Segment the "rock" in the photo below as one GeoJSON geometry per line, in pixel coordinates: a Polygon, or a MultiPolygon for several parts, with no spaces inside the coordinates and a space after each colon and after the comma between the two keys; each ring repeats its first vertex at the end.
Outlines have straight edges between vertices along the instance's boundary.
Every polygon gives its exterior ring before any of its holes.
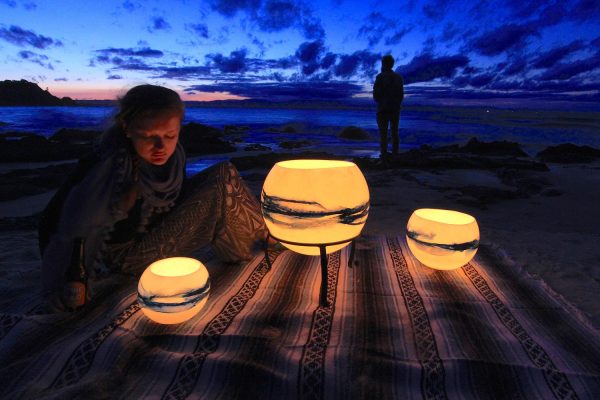
{"type": "Polygon", "coordinates": [[[286,149],[293,149],[297,148],[306,147],[312,145],[312,142],[308,140],[298,140],[296,141],[283,141],[279,143],[279,147],[286,149]]]}
{"type": "Polygon", "coordinates": [[[276,152],[252,156],[235,157],[230,160],[236,167],[240,171],[256,168],[265,168],[270,169],[276,162],[294,159],[330,159],[339,160],[344,159],[343,157],[335,156],[329,153],[321,152],[311,152],[289,153],[277,153],[276,152]]]}
{"type": "Polygon", "coordinates": [[[582,146],[576,145],[569,143],[554,146],[550,146],[538,153],[536,156],[545,162],[560,163],[589,163],[594,161],[600,159],[600,150],[586,145],[582,146]]]}
{"type": "Polygon", "coordinates": [[[527,157],[528,155],[523,151],[518,143],[506,141],[481,142],[476,138],[471,138],[465,146],[451,145],[441,147],[436,151],[449,152],[457,152],[477,155],[498,156],[527,157]]]}
{"type": "Polygon", "coordinates": [[[222,137],[223,135],[222,131],[216,128],[207,125],[192,122],[183,125],[181,129],[180,135],[186,136],[203,137],[203,138],[210,137],[222,137]]]}
{"type": "Polygon", "coordinates": [[[276,127],[271,127],[267,128],[267,131],[274,133],[282,133],[293,134],[305,131],[306,127],[305,124],[299,123],[289,123],[282,126],[276,127]]]}
{"type": "Polygon", "coordinates": [[[245,146],[243,150],[246,151],[266,151],[271,150],[271,148],[257,143],[253,143],[255,144],[252,144],[245,146]]]}
{"type": "Polygon", "coordinates": [[[50,161],[76,159],[81,157],[92,150],[92,141],[84,143],[63,143],[49,140],[42,136],[25,132],[8,132],[0,136],[0,159],[4,162],[29,161],[50,161]]]}
{"type": "Polygon", "coordinates": [[[35,83],[24,80],[17,81],[9,80],[0,81],[0,106],[73,106],[78,104],[75,101],[67,97],[59,98],[49,93],[48,90],[44,91],[35,83]]]}
{"type": "Polygon", "coordinates": [[[100,136],[102,132],[93,130],[86,130],[70,128],[61,128],[54,133],[49,139],[52,141],[68,144],[90,144],[100,136]]]}
{"type": "Polygon", "coordinates": [[[372,139],[368,132],[361,128],[354,126],[349,126],[344,128],[338,133],[338,137],[340,138],[352,140],[367,140],[372,139]]]}
{"type": "Polygon", "coordinates": [[[23,196],[40,194],[59,187],[69,174],[74,170],[76,163],[64,163],[43,168],[23,169],[13,170],[0,175],[0,201],[13,200],[23,196]]]}
{"type": "Polygon", "coordinates": [[[223,129],[223,133],[226,135],[231,134],[240,134],[245,133],[251,128],[247,126],[226,125],[225,125],[223,129]]]}
{"type": "Polygon", "coordinates": [[[205,125],[191,122],[183,126],[180,133],[180,143],[182,144],[188,155],[215,154],[226,153],[235,151],[237,149],[232,144],[222,138],[223,134],[219,129],[205,125]]]}

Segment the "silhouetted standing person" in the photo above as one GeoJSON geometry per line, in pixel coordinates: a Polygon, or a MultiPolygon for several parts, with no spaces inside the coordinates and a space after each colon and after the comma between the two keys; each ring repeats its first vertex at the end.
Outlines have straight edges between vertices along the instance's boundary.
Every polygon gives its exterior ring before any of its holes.
{"type": "Polygon", "coordinates": [[[386,162],[388,154],[387,150],[388,144],[388,125],[391,131],[392,153],[397,155],[399,147],[399,124],[401,104],[404,98],[403,79],[401,75],[393,71],[394,59],[391,55],[384,55],[381,61],[382,64],[381,71],[376,77],[373,92],[373,97],[377,105],[377,121],[381,139],[380,143],[381,153],[381,160],[386,162]]]}

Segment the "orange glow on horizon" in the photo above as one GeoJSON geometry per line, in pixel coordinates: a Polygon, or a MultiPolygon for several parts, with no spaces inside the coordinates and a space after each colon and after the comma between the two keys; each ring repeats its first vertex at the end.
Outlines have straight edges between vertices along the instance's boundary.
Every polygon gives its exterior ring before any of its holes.
{"type": "MultiPolygon", "coordinates": [[[[117,88],[111,87],[101,87],[67,86],[59,85],[61,86],[48,87],[49,92],[53,95],[60,98],[65,97],[69,97],[75,100],[114,100],[124,95],[130,87],[121,87],[117,88]]],[[[244,100],[249,98],[235,95],[226,92],[217,92],[211,93],[201,92],[193,94],[189,94],[175,89],[184,101],[206,101],[229,100],[244,100]]]]}
{"type": "Polygon", "coordinates": [[[229,100],[244,100],[250,98],[231,94],[227,92],[213,92],[209,93],[203,92],[199,92],[201,93],[196,93],[192,95],[188,94],[184,94],[180,93],[180,95],[184,101],[206,101],[229,100]]]}

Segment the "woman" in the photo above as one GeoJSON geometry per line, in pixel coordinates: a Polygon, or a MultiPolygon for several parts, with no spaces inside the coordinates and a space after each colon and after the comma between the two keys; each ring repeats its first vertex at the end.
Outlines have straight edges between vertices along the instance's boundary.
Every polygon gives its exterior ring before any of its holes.
{"type": "Polygon", "coordinates": [[[80,161],[77,169],[50,202],[42,215],[40,226],[40,246],[42,253],[42,276],[44,293],[55,307],[61,308],[60,294],[65,283],[65,273],[76,237],[85,238],[85,263],[87,272],[92,281],[97,277],[115,270],[138,275],[154,260],[172,256],[184,256],[205,245],[211,243],[219,256],[228,263],[250,259],[254,244],[266,236],[266,231],[258,203],[240,177],[234,166],[227,162],[216,165],[189,179],[185,180],[185,153],[178,140],[185,107],[176,92],[160,86],[142,85],[133,88],[121,99],[113,126],[104,133],[92,156],[80,161]]]}

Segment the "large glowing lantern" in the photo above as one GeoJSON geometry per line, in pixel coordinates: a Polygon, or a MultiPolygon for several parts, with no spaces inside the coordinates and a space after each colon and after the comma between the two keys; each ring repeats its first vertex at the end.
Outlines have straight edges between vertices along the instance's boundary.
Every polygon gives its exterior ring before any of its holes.
{"type": "Polygon", "coordinates": [[[274,165],[265,180],[261,196],[261,202],[264,219],[271,235],[281,241],[283,245],[296,252],[309,255],[320,255],[319,245],[338,243],[326,246],[326,253],[331,253],[344,247],[359,235],[367,219],[369,207],[369,190],[365,179],[359,168],[352,162],[333,160],[294,160],[279,162],[274,165]]]}
{"type": "Polygon", "coordinates": [[[470,261],[476,254],[480,237],[478,224],[473,216],[456,211],[439,209],[418,209],[413,212],[407,224],[407,242],[412,253],[420,262],[429,267],[441,270],[449,270],[461,267],[470,261]]]}
{"type": "Polygon", "coordinates": [[[163,324],[175,324],[183,322],[193,317],[203,308],[207,301],[210,288],[209,274],[205,266],[197,259],[182,257],[173,257],[159,260],[153,263],[143,272],[138,285],[138,301],[145,315],[154,321],[163,324]]]}

